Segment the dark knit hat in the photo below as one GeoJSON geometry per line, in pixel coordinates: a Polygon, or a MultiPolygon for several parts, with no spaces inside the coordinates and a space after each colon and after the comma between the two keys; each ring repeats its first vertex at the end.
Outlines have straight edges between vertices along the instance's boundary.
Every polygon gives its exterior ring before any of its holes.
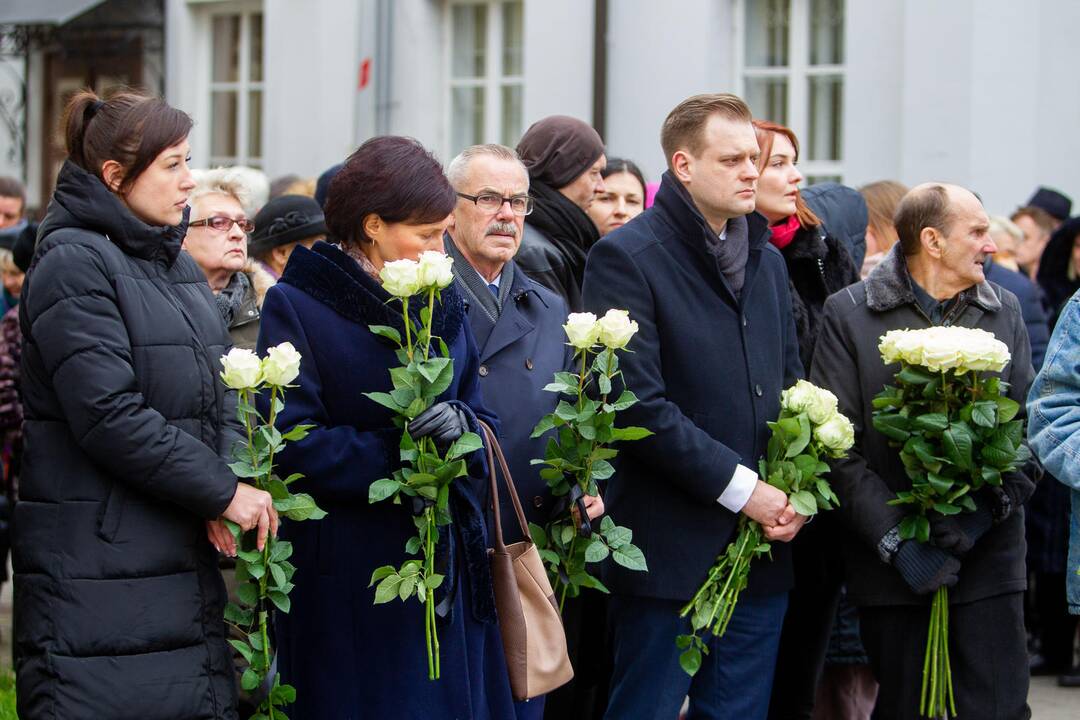
{"type": "Polygon", "coordinates": [[[24,273],[28,270],[34,253],[38,228],[38,224],[34,223],[30,223],[21,231],[12,248],[13,260],[16,266],[24,273]]]}
{"type": "Polygon", "coordinates": [[[596,130],[586,123],[573,117],[554,115],[545,118],[533,124],[522,137],[517,147],[517,152],[528,171],[531,180],[541,182],[555,189],[560,189],[570,184],[588,170],[604,152],[604,144],[596,130]]]}
{"type": "Polygon", "coordinates": [[[1063,221],[1070,217],[1071,212],[1072,200],[1067,196],[1055,190],[1040,186],[1025,205],[1042,209],[1059,221],[1063,221]]]}
{"type": "Polygon", "coordinates": [[[325,208],[329,187],[331,182],[342,169],[345,163],[337,163],[326,170],[317,178],[315,193],[315,199],[321,208],[325,208]]]}
{"type": "Polygon", "coordinates": [[[275,247],[319,235],[325,235],[327,231],[323,212],[319,205],[313,198],[300,195],[282,195],[268,202],[257,214],[254,219],[255,228],[249,244],[250,254],[257,256],[268,252],[275,247]]]}

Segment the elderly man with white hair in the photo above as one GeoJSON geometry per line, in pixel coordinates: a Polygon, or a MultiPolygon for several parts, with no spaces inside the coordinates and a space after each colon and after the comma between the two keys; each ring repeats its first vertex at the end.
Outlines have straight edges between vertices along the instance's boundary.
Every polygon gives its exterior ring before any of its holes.
{"type": "Polygon", "coordinates": [[[255,227],[249,216],[253,196],[259,189],[253,188],[248,168],[216,168],[192,172],[197,184],[190,197],[191,212],[183,247],[202,269],[235,345],[243,348],[254,349],[258,336],[261,305],[267,289],[275,283],[272,276],[248,258],[248,235],[255,227]]]}

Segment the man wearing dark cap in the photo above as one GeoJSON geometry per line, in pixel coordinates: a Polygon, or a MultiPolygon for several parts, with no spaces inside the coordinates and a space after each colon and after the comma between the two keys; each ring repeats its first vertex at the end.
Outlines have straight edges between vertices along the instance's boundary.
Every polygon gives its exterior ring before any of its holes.
{"type": "Polygon", "coordinates": [[[284,195],[273,199],[262,208],[254,219],[255,229],[249,242],[249,255],[277,280],[280,276],[292,252],[299,243],[310,248],[316,241],[324,239],[327,232],[323,212],[317,201],[310,197],[298,195],[284,195]]]}
{"type": "Polygon", "coordinates": [[[1028,207],[1037,207],[1047,212],[1056,221],[1058,226],[1070,217],[1072,202],[1071,198],[1056,190],[1042,186],[1039,186],[1027,203],[1028,207]]]}
{"type": "Polygon", "coordinates": [[[606,166],[603,142],[595,129],[578,119],[566,116],[550,116],[533,124],[519,141],[517,152],[529,172],[530,194],[535,200],[534,210],[526,219],[522,243],[514,262],[529,276],[560,295],[573,313],[582,310],[581,291],[586,258],[590,249],[599,239],[599,232],[586,213],[596,194],[605,191],[601,173],[606,166]]]}

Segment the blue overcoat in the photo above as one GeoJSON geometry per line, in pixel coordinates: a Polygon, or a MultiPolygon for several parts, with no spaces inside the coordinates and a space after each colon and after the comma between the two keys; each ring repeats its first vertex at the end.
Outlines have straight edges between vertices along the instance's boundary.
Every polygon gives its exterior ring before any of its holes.
{"type": "MultiPolygon", "coordinates": [[[[397,469],[401,431],[393,426],[389,411],[363,396],[365,392],[391,390],[388,368],[398,365],[392,343],[369,332],[369,324],[400,325],[397,306],[374,279],[335,246],[318,242],[312,250],[297,247],[278,285],[268,292],[263,309],[258,351],[289,340],[302,355],[301,374],[287,394],[277,427],[287,429],[301,423],[316,425],[304,441],[291,444],[279,457],[279,474],[302,473],[306,476],[291,487],[311,494],[328,515],[319,521],[283,522],[281,536],[293,543],[296,569],[290,613],[276,616],[281,677],[298,689],[291,717],[340,720],[366,718],[503,719],[514,715],[500,635],[494,617],[482,510],[488,499],[484,476],[484,463],[474,458],[469,478],[458,478],[451,505],[454,517],[451,562],[454,577],[443,583],[451,593],[451,613],[438,621],[442,679],[428,681],[423,606],[414,600],[373,606],[374,591],[367,586],[373,570],[381,565],[399,566],[406,558],[405,543],[415,532],[410,506],[368,502],[368,485],[397,469]]],[[[477,351],[454,286],[442,291],[442,306],[436,309],[436,333],[446,340],[456,369],[453,382],[441,399],[461,403],[469,416],[495,420],[483,407],[479,393],[477,351]]]]}
{"type": "MultiPolygon", "coordinates": [[[[539,475],[540,466],[530,464],[533,458],[543,459],[548,437],[530,438],[531,432],[542,416],[555,410],[559,394],[542,390],[557,372],[571,369],[574,350],[566,343],[563,328],[568,312],[567,305],[561,297],[526,276],[511,262],[503,269],[503,277],[510,277],[511,284],[497,321],[471,296],[472,292],[458,277],[457,283],[466,301],[469,323],[479,348],[479,381],[487,405],[500,419],[500,440],[527,519],[544,526],[552,511],[552,497],[546,482],[539,475]]],[[[506,542],[515,542],[523,538],[509,497],[500,484],[500,513],[506,542]]]]}

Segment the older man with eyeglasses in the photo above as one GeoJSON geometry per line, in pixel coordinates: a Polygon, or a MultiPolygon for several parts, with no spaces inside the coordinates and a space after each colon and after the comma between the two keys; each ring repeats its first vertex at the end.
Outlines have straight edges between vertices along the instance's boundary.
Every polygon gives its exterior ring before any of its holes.
{"type": "MultiPolygon", "coordinates": [[[[468,308],[468,317],[479,351],[480,386],[486,405],[499,415],[502,445],[528,520],[544,525],[554,510],[552,497],[531,458],[543,458],[547,437],[531,438],[531,431],[542,415],[553,411],[558,399],[557,394],[542,390],[556,372],[571,369],[573,355],[562,330],[568,311],[566,302],[554,292],[526,276],[513,260],[521,242],[525,217],[533,210],[533,200],[529,195],[529,175],[515,152],[501,145],[480,145],[467,148],[451,162],[446,173],[459,198],[445,241],[446,251],[453,257],[456,282],[468,308]]],[[[517,706],[517,719],[539,718],[544,710],[542,697],[517,706]]],[[[590,518],[604,511],[600,498],[574,498],[590,518]]],[[[508,543],[522,538],[516,522],[503,520],[503,529],[508,543]]],[[[500,495],[501,517],[511,519],[516,516],[506,492],[500,495]]]]}
{"type": "Polygon", "coordinates": [[[255,229],[246,209],[251,201],[252,189],[248,186],[245,173],[238,168],[217,168],[192,173],[197,184],[189,199],[191,210],[187,233],[182,246],[202,269],[235,345],[243,348],[254,349],[258,337],[261,306],[267,290],[275,283],[274,278],[257,264],[248,260],[248,235],[255,229]]]}

